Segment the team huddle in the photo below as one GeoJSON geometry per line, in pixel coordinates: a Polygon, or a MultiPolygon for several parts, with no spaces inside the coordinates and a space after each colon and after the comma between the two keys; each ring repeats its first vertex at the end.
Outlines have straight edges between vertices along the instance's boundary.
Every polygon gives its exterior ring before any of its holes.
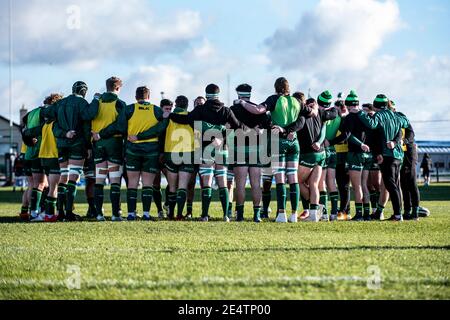
{"type": "Polygon", "coordinates": [[[244,221],[247,180],[250,184],[254,223],[270,218],[273,180],[276,185],[276,222],[321,221],[359,221],[384,220],[384,209],[390,197],[393,209],[392,221],[417,220],[422,213],[416,178],[417,153],[413,129],[407,117],[395,109],[395,103],[384,95],[377,95],[372,104],[361,104],[354,89],[345,97],[339,95],[335,101],[330,91],[324,91],[316,99],[308,98],[299,91],[291,95],[288,81],[284,78],[276,79],[275,92],[261,104],[251,102],[252,87],[246,83],[236,87],[237,98],[229,108],[219,100],[220,88],[212,83],[205,88],[205,97],[195,98],[193,111],[188,112],[189,99],[181,94],[173,102],[165,98],[157,105],[150,103],[150,89],[145,86],[136,88],[135,102],[128,105],[118,97],[123,83],[118,77],[106,79],[106,93],[96,95],[90,104],[85,98],[88,88],[85,82],[79,81],[72,86],[72,94],[64,98],[58,94],[52,94],[44,100],[43,105],[29,112],[22,120],[22,149],[29,186],[23,197],[20,216],[25,220],[37,222],[76,221],[83,219],[75,211],[75,199],[80,176],[84,173],[88,206],[87,218],[105,221],[104,186],[109,183],[112,221],[122,221],[121,189],[123,179],[126,184],[127,220],[193,219],[193,204],[198,174],[201,191],[201,221],[208,221],[214,182],[218,190],[224,221],[244,221]],[[161,175],[167,180],[164,205],[161,188],[161,175]],[[141,185],[142,215],[138,215],[138,190],[141,185]],[[351,189],[355,200],[354,215],[351,214],[350,197],[351,189]],[[156,207],[156,215],[151,215],[152,201],[156,207]],[[291,212],[287,212],[288,198],[291,212]]]}

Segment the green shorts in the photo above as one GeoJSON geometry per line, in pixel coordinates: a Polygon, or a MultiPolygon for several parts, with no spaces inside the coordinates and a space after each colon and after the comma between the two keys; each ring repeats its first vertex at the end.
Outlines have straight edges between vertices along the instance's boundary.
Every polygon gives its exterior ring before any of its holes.
{"type": "Polygon", "coordinates": [[[95,164],[101,163],[106,161],[121,165],[123,164],[123,142],[121,137],[112,137],[112,138],[101,140],[95,143],[93,149],[95,164]]]}
{"type": "Polygon", "coordinates": [[[41,161],[41,165],[43,168],[46,175],[54,174],[56,175],[60,175],[61,173],[58,158],[41,158],[40,161],[41,161]]]}
{"type": "Polygon", "coordinates": [[[126,167],[127,171],[134,172],[142,172],[153,173],[155,174],[159,172],[159,154],[149,155],[139,155],[128,153],[126,155],[126,167]]]}
{"type": "Polygon", "coordinates": [[[216,155],[216,150],[214,148],[210,153],[209,151],[205,152],[205,147],[202,151],[202,153],[201,160],[203,164],[213,164],[213,163],[225,166],[228,166],[228,151],[226,150],[222,150],[221,152],[217,152],[217,154],[216,155]],[[207,155],[204,158],[203,155],[207,155]]]}
{"type": "Polygon", "coordinates": [[[337,156],[336,152],[334,148],[326,148],[325,150],[326,158],[325,163],[323,167],[324,169],[328,168],[332,169],[336,169],[337,160],[337,156]]]}
{"type": "Polygon", "coordinates": [[[299,165],[304,167],[313,168],[317,166],[321,166],[322,167],[325,165],[326,157],[325,151],[321,152],[317,152],[304,154],[300,154],[300,160],[299,165]]]}
{"type": "Polygon", "coordinates": [[[369,170],[372,164],[372,154],[368,153],[362,153],[348,152],[347,157],[347,159],[348,169],[352,171],[358,171],[369,170]]]}
{"type": "Polygon", "coordinates": [[[93,157],[89,158],[89,159],[87,158],[85,159],[83,167],[83,171],[85,178],[95,178],[95,162],[93,157]]]}
{"type": "Polygon", "coordinates": [[[41,174],[44,173],[44,169],[41,164],[41,162],[39,158],[31,160],[30,159],[31,167],[31,173],[37,174],[41,174]]]}
{"type": "Polygon", "coordinates": [[[85,148],[83,144],[78,144],[78,145],[67,147],[58,148],[58,159],[60,163],[65,162],[69,160],[81,160],[85,159],[86,153],[86,152],[85,148]]]}
{"type": "Polygon", "coordinates": [[[271,149],[272,155],[272,161],[277,162],[298,162],[299,160],[300,149],[298,140],[297,139],[292,141],[287,139],[281,138],[279,138],[279,150],[278,154],[272,150],[271,149]]]}
{"type": "Polygon", "coordinates": [[[173,160],[173,154],[171,153],[165,153],[164,156],[164,165],[167,170],[173,173],[184,172],[189,173],[193,173],[195,172],[195,168],[193,162],[193,153],[191,152],[189,153],[181,153],[177,155],[176,164],[173,160]]]}

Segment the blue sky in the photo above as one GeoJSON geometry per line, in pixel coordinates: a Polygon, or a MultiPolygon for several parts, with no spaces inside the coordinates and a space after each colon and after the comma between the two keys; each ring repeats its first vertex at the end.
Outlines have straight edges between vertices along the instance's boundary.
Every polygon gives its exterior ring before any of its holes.
{"type": "MultiPolygon", "coordinates": [[[[450,21],[450,2],[445,0],[309,0],[305,1],[285,0],[216,1],[186,0],[156,1],[134,0],[125,2],[117,0],[92,1],[84,0],[76,1],[80,12],[81,29],[69,29],[66,21],[72,16],[67,11],[74,1],[38,0],[14,0],[13,4],[14,88],[13,102],[15,121],[21,104],[31,108],[38,105],[45,95],[53,91],[69,94],[72,82],[85,79],[90,88],[88,99],[96,92],[104,90],[104,80],[114,74],[124,79],[123,98],[131,104],[135,87],[142,84],[149,85],[154,92],[153,99],[157,104],[162,90],[172,100],[179,94],[185,94],[191,99],[203,94],[203,87],[212,81],[222,86],[222,100],[234,99],[234,91],[227,92],[226,79],[230,74],[231,90],[241,82],[253,84],[255,101],[260,102],[273,92],[273,80],[282,75],[288,77],[294,90],[311,91],[314,96],[327,88],[335,93],[356,90],[364,102],[371,101],[377,93],[387,93],[412,120],[450,119],[446,112],[450,107],[450,21]]],[[[1,114],[8,114],[8,1],[0,1],[0,95],[5,103],[0,108],[1,114]]],[[[418,123],[414,125],[420,139],[450,139],[449,123],[434,124],[418,123]]]]}

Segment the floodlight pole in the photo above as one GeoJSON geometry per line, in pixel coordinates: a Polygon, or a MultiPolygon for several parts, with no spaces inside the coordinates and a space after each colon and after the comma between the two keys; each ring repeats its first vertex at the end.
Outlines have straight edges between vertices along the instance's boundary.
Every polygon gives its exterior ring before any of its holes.
{"type": "Polygon", "coordinates": [[[13,73],[12,69],[13,65],[13,42],[12,38],[13,34],[12,19],[12,0],[9,0],[9,106],[10,128],[10,153],[12,154],[13,150],[12,146],[13,142],[13,123],[12,112],[13,86],[13,73]]]}

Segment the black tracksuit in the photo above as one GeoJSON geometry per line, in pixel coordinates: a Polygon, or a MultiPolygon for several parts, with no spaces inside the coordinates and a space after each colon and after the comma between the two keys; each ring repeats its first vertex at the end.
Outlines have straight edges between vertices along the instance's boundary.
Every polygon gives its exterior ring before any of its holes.
{"type": "Polygon", "coordinates": [[[404,129],[404,133],[403,142],[406,147],[406,151],[404,151],[404,155],[403,164],[400,173],[400,179],[402,191],[404,206],[404,213],[410,212],[412,208],[418,207],[420,202],[420,195],[417,184],[416,175],[416,166],[418,161],[417,146],[415,143],[415,134],[413,129],[411,125],[408,128],[404,129]]]}

